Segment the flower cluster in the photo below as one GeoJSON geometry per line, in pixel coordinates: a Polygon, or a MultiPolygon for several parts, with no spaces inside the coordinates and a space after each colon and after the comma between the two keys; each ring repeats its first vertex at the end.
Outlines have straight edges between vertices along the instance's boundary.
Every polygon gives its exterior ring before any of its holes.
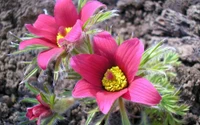
{"type": "MultiPolygon", "coordinates": [[[[161,88],[166,86],[166,84],[161,84],[156,87],[155,75],[146,72],[151,64],[156,64],[150,59],[154,58],[162,52],[159,44],[154,48],[144,51],[144,44],[137,38],[132,38],[128,40],[117,42],[110,32],[96,29],[91,29],[92,26],[116,15],[115,11],[97,11],[103,8],[107,8],[104,4],[95,0],[88,1],[86,0],[79,0],[78,5],[78,11],[76,8],[72,1],[73,0],[57,0],[54,9],[54,16],[44,14],[40,14],[34,24],[26,24],[27,30],[35,36],[30,39],[22,40],[19,45],[19,50],[27,50],[25,48],[41,46],[46,47],[37,56],[37,64],[40,70],[46,70],[51,60],[56,60],[55,70],[57,69],[60,62],[60,57],[62,57],[67,65],[65,65],[67,70],[67,75],[74,74],[78,80],[74,78],[77,82],[70,94],[69,97],[58,97],[54,93],[50,93],[48,89],[45,94],[41,91],[29,84],[28,83],[29,88],[38,94],[36,98],[39,104],[27,109],[26,117],[30,120],[36,119],[38,124],[56,123],[54,122],[50,122],[48,123],[49,119],[44,122],[41,121],[49,118],[54,120],[63,119],[62,114],[75,102],[75,98],[79,102],[88,97],[94,99],[98,107],[97,109],[108,117],[112,111],[112,107],[116,107],[116,102],[119,102],[119,107],[123,125],[130,125],[124,104],[127,101],[138,103],[138,106],[152,108],[156,106],[169,113],[169,116],[173,116],[170,111],[171,105],[175,104],[179,101],[177,99],[168,105],[164,102],[174,91],[162,91],[161,88]],[[166,94],[165,96],[161,94],[166,94]]],[[[175,53],[173,58],[170,58],[166,61],[164,56],[158,56],[157,62],[159,66],[168,67],[179,60],[175,53]],[[165,63],[161,62],[165,59],[165,63]]],[[[156,75],[159,80],[167,77],[160,75],[156,75]]],[[[162,68],[162,72],[169,72],[169,68],[162,68]]],[[[186,107],[178,110],[186,111],[186,107]]],[[[36,72],[34,71],[28,76],[30,76],[36,72]]]]}

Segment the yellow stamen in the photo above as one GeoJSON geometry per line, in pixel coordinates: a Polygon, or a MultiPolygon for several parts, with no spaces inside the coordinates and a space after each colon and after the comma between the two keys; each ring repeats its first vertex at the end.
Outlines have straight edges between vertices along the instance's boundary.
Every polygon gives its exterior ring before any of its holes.
{"type": "Polygon", "coordinates": [[[58,42],[59,40],[63,38],[71,31],[72,27],[69,27],[64,29],[64,34],[62,34],[59,32],[58,31],[57,38],[57,43],[58,47],[62,47],[61,46],[58,42]]]}
{"type": "Polygon", "coordinates": [[[128,85],[126,77],[122,71],[118,66],[114,66],[116,67],[113,67],[107,70],[105,74],[104,75],[103,80],[102,78],[102,83],[104,87],[107,91],[113,92],[118,91],[124,89],[128,85]]]}

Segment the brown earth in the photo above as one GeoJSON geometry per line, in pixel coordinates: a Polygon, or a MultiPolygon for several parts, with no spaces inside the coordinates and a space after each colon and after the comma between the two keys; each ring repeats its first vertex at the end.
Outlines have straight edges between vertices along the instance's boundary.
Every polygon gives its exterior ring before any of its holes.
{"type": "MultiPolygon", "coordinates": [[[[119,9],[119,16],[112,19],[106,22],[108,26],[112,26],[114,36],[121,34],[126,39],[130,38],[132,35],[141,39],[147,47],[163,39],[166,39],[165,44],[176,48],[180,56],[181,65],[176,68],[177,73],[177,77],[172,81],[176,87],[181,89],[181,101],[191,106],[189,111],[184,118],[187,125],[200,125],[200,43],[200,0],[109,0],[111,1],[101,0],[103,3],[107,4],[109,9],[119,9]]],[[[35,52],[30,52],[23,55],[13,56],[7,55],[17,50],[9,46],[15,38],[8,34],[9,30],[19,37],[23,36],[23,34],[27,32],[23,25],[26,23],[33,23],[39,14],[44,13],[43,9],[47,9],[48,13],[52,15],[53,13],[54,0],[0,0],[0,76],[0,125],[11,125],[20,123],[19,116],[20,112],[25,111],[27,106],[31,104],[23,104],[18,102],[25,97],[34,97],[24,86],[24,84],[19,84],[23,77],[23,73],[25,69],[25,65],[21,63],[21,61],[30,60],[35,56],[35,52]]],[[[63,124],[74,125],[84,124],[86,117],[86,113],[82,112],[83,107],[77,103],[69,111],[64,114],[66,120],[58,123],[59,125],[63,124]]],[[[39,81],[37,81],[38,75],[32,78],[30,82],[37,85],[45,80],[51,82],[52,82],[52,72],[51,68],[41,76],[39,81]]],[[[62,88],[72,88],[72,86],[65,78],[56,84],[55,91],[59,91],[62,88]]],[[[114,113],[113,118],[119,117],[119,113],[114,113]]],[[[116,122],[120,125],[120,120],[116,122]]],[[[111,125],[117,123],[110,122],[111,125]]]]}

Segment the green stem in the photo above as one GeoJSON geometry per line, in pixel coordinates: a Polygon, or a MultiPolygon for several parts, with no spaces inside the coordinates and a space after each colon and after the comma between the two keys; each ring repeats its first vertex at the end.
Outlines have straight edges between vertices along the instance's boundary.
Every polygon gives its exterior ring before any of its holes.
{"type": "Polygon", "coordinates": [[[119,103],[120,111],[122,123],[122,125],[131,125],[130,121],[129,121],[126,111],[123,101],[124,100],[120,97],[118,101],[119,103]]]}

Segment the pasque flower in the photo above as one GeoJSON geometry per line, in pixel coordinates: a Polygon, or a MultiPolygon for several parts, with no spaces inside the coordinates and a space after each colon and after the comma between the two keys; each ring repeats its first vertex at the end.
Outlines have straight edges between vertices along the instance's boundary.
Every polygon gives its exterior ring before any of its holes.
{"type": "Polygon", "coordinates": [[[73,91],[72,95],[77,98],[92,97],[96,98],[99,108],[104,114],[108,113],[114,101],[121,97],[125,99],[133,102],[147,105],[152,106],[157,104],[161,101],[161,96],[151,83],[146,79],[140,76],[136,76],[142,55],[144,51],[144,47],[142,43],[136,38],[125,41],[119,46],[117,44],[110,34],[106,32],[102,32],[93,37],[93,44],[94,54],[81,54],[71,57],[70,64],[75,71],[79,73],[82,77],[82,79],[78,81],[73,91]]]}
{"type": "Polygon", "coordinates": [[[94,14],[97,9],[105,5],[97,1],[90,1],[85,4],[80,11],[80,13],[78,13],[74,5],[71,0],[57,0],[55,5],[54,12],[54,17],[50,16],[51,15],[40,14],[37,19],[35,23],[33,25],[29,24],[26,24],[26,27],[28,30],[30,32],[39,37],[23,41],[20,43],[19,48],[21,50],[31,45],[40,45],[49,47],[49,49],[40,53],[39,54],[37,58],[38,65],[43,69],[47,69],[46,68],[50,60],[55,57],[59,55],[65,50],[69,48],[69,46],[67,45],[73,44],[80,40],[83,36],[82,26],[88,19],[90,17],[94,14]]]}
{"type": "Polygon", "coordinates": [[[39,125],[41,121],[41,119],[45,118],[51,115],[52,113],[51,109],[50,108],[42,99],[39,93],[36,98],[40,104],[38,104],[30,108],[27,108],[27,110],[26,117],[30,119],[28,120],[32,120],[38,118],[37,123],[37,125],[39,125]]]}

